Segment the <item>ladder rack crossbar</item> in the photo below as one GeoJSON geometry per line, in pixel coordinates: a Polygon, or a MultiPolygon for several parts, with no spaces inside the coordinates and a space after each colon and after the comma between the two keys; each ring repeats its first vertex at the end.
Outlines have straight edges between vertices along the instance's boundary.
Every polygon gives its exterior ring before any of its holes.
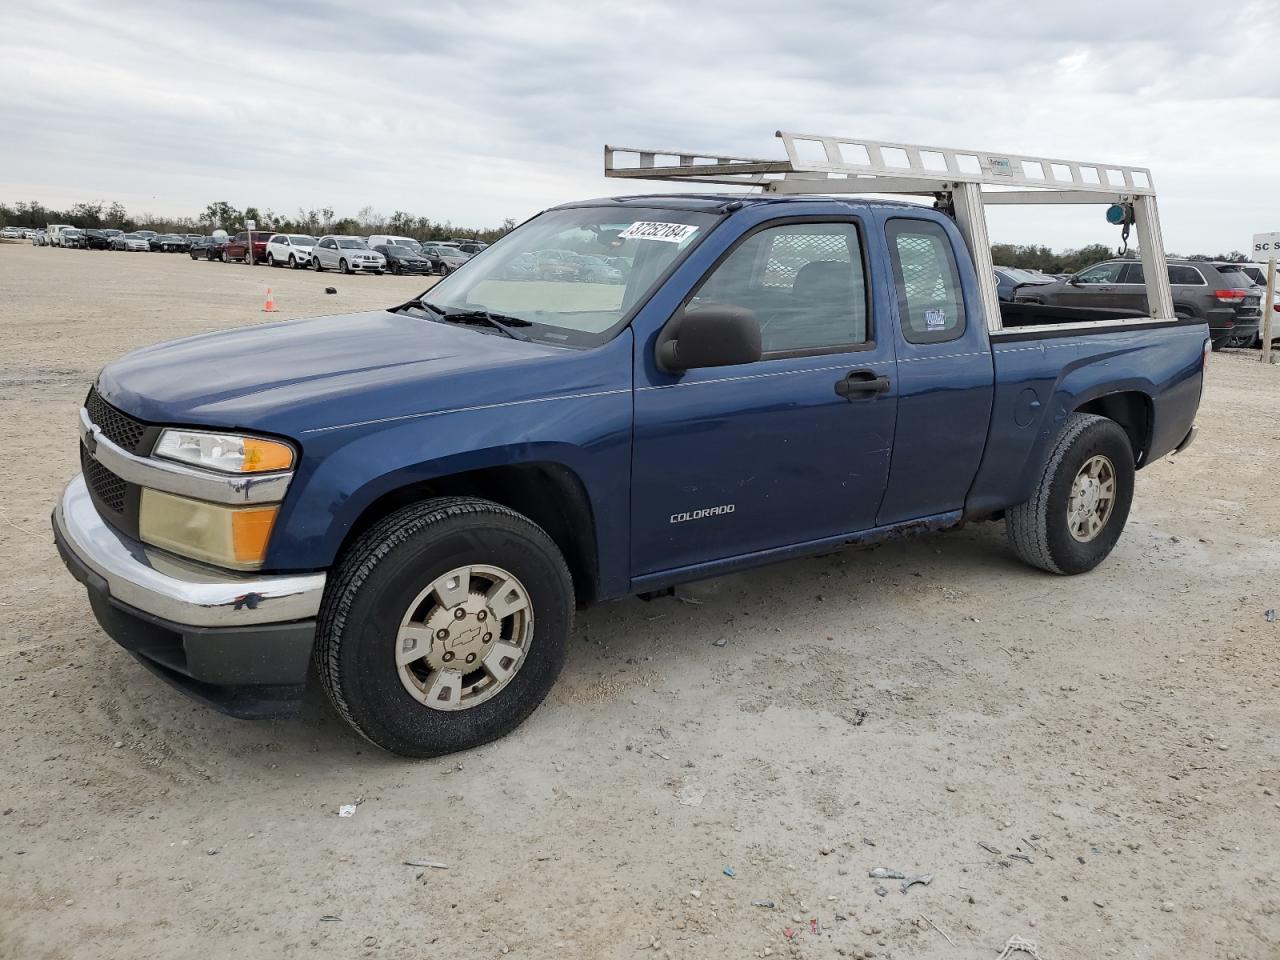
{"type": "MultiPolygon", "coordinates": [[[[1120,164],[1086,162],[1036,156],[907,144],[888,141],[777,131],[787,153],[786,161],[726,156],[720,153],[611,146],[605,146],[605,176],[755,186],[778,192],[823,192],[823,184],[840,192],[877,192],[878,181],[896,192],[929,192],[962,183],[1052,191],[1062,203],[1066,193],[1136,196],[1154,196],[1154,185],[1149,168],[1120,164]],[[619,154],[635,162],[619,166],[619,154]]],[[[1022,202],[1035,202],[1028,193],[1022,202]]]]}

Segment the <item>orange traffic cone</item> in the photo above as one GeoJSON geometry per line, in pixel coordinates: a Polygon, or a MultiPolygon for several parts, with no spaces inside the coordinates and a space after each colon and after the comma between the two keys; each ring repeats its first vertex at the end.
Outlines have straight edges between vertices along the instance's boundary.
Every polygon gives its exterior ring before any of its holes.
{"type": "Polygon", "coordinates": [[[273,298],[272,289],[268,288],[266,296],[266,300],[263,308],[263,312],[278,312],[273,298]]]}

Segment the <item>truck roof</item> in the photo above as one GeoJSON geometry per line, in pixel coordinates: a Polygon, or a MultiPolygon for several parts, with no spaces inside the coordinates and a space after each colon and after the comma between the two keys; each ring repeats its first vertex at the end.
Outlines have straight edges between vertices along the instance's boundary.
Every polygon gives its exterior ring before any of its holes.
{"type": "Polygon", "coordinates": [[[730,193],[718,194],[668,194],[656,193],[606,197],[570,202],[549,209],[563,209],[592,206],[644,207],[703,212],[714,212],[728,204],[735,203],[742,207],[753,205],[834,202],[845,204],[862,204],[873,203],[912,209],[930,209],[929,205],[907,201],[852,197],[827,194],[781,195],[746,195],[730,193]]]}

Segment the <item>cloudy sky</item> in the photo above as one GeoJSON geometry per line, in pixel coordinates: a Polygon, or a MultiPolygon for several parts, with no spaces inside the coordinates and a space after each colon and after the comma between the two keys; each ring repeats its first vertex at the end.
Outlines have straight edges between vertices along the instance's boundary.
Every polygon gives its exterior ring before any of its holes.
{"type": "MultiPolygon", "coordinates": [[[[285,212],[328,205],[343,216],[368,205],[479,226],[527,216],[556,202],[628,191],[600,175],[603,142],[767,156],[781,155],[776,128],[1150,166],[1157,186],[1168,248],[1185,252],[1243,249],[1253,232],[1280,229],[1280,5],[1270,0],[1223,4],[1078,0],[1072,4],[826,0],[587,3],[312,0],[305,2],[132,3],[45,0],[0,4],[0,199],[62,205],[81,200],[119,200],[138,213],[195,214],[213,199],[285,212]]],[[[1064,247],[1118,239],[1097,209],[1032,208],[993,215],[993,239],[1064,247]]]]}

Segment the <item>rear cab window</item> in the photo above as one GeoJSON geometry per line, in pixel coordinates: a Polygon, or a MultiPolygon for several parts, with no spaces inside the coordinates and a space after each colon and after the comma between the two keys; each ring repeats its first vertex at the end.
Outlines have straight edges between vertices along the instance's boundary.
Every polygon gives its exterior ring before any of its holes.
{"type": "Polygon", "coordinates": [[[927,344],[951,341],[963,337],[967,320],[959,274],[951,241],[941,225],[933,221],[894,217],[885,226],[894,278],[899,319],[904,338],[913,344],[927,344]]]}

